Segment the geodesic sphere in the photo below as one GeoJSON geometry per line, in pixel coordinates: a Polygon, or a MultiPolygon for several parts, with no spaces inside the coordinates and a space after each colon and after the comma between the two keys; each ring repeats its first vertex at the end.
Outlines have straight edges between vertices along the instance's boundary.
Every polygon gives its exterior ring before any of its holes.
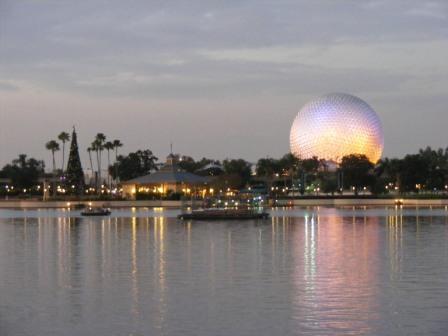
{"type": "Polygon", "coordinates": [[[359,98],[348,94],[338,93],[333,93],[318,98],[307,103],[298,113],[292,125],[290,135],[290,150],[293,155],[302,159],[312,158],[313,156],[330,161],[340,162],[343,156],[353,154],[364,154],[371,162],[376,163],[380,158],[383,150],[384,142],[383,130],[380,119],[372,108],[365,102],[359,98]]]}

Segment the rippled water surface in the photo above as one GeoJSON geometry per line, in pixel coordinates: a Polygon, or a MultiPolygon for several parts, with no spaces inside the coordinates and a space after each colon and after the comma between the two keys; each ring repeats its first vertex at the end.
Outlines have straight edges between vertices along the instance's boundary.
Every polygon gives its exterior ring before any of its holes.
{"type": "Polygon", "coordinates": [[[269,221],[182,222],[176,219],[177,210],[149,209],[116,209],[110,218],[81,218],[79,213],[61,210],[0,210],[0,335],[312,335],[448,335],[448,208],[313,208],[273,209],[269,221]]]}

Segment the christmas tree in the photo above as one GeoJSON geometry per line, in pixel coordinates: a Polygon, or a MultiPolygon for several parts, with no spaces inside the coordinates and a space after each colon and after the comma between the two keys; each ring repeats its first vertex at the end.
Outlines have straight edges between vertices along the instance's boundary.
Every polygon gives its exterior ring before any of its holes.
{"type": "Polygon", "coordinates": [[[73,126],[73,133],[72,131],[70,150],[69,156],[66,173],[65,175],[67,188],[70,193],[80,195],[84,192],[84,175],[80,159],[75,128],[73,126]]]}

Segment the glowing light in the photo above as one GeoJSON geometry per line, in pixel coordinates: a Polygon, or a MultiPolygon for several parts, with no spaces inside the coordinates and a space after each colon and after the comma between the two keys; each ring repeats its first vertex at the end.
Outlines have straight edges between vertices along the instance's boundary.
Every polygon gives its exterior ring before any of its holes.
{"type": "Polygon", "coordinates": [[[327,95],[316,99],[308,103],[300,110],[293,123],[290,134],[290,146],[292,154],[302,159],[307,159],[316,156],[321,159],[338,162],[345,156],[351,154],[365,154],[374,164],[380,159],[383,149],[384,143],[382,125],[375,111],[365,102],[359,98],[346,94],[335,93],[327,95]]]}

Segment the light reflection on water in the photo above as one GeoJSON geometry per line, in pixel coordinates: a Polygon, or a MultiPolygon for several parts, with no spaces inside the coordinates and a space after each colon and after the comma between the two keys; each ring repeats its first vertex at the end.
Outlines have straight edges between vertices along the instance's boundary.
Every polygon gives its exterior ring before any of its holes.
{"type": "Polygon", "coordinates": [[[182,222],[175,219],[176,210],[153,212],[149,209],[118,210],[112,218],[83,218],[52,210],[28,212],[0,210],[0,335],[304,335],[446,335],[448,329],[448,213],[445,208],[355,208],[321,208],[275,209],[269,221],[225,222],[182,222]]]}

